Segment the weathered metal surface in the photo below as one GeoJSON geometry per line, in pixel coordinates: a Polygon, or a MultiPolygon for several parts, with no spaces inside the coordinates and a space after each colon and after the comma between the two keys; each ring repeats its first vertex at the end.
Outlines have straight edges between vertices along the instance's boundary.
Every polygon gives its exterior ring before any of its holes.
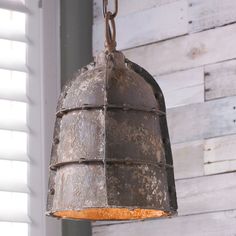
{"type": "MultiPolygon", "coordinates": [[[[153,217],[167,215],[175,213],[177,208],[172,157],[166,120],[164,99],[161,90],[152,77],[142,68],[124,58],[123,54],[118,52],[100,54],[95,62],[78,72],[70,83],[66,85],[59,99],[52,151],[47,210],[49,214],[62,217],[62,212],[70,212],[64,217],[79,215],[73,213],[88,209],[130,209],[126,216],[132,216],[133,218],[148,217],[149,212],[145,212],[146,216],[140,216],[142,210],[156,210],[160,213],[151,212],[153,217]],[[140,210],[139,214],[134,215],[135,209],[140,210]]],[[[111,217],[115,220],[114,216],[108,210],[106,217],[111,217]]]]}
{"type": "Polygon", "coordinates": [[[70,165],[66,165],[58,169],[55,181],[56,182],[55,189],[55,194],[53,202],[53,211],[74,210],[79,210],[84,208],[99,207],[106,207],[107,203],[106,182],[104,172],[104,166],[101,164],[94,165],[80,164],[72,164],[70,165]]]}
{"type": "Polygon", "coordinates": [[[127,165],[115,164],[107,164],[107,186],[110,186],[107,190],[108,198],[108,205],[114,206],[125,207],[150,209],[169,210],[169,203],[168,188],[167,184],[165,168],[160,168],[156,166],[152,165],[143,165],[137,164],[133,165],[125,164],[127,165]]]}
{"type": "Polygon", "coordinates": [[[106,130],[106,154],[107,152],[106,160],[127,161],[134,162],[138,162],[146,164],[165,164],[164,150],[163,143],[160,133],[161,133],[159,123],[157,122],[159,119],[158,115],[153,112],[139,111],[132,110],[128,111],[124,111],[119,109],[120,110],[112,110],[107,111],[106,122],[107,125],[106,130]]]}

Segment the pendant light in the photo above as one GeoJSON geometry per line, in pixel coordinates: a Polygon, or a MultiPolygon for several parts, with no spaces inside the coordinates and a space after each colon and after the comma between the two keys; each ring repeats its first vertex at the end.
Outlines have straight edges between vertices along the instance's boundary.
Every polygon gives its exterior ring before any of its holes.
{"type": "Polygon", "coordinates": [[[60,218],[83,220],[127,220],[166,217],[176,214],[177,206],[172,157],[166,118],[166,109],[162,91],[152,76],[141,67],[125,58],[123,54],[116,50],[116,40],[115,19],[119,2],[115,1],[115,12],[108,11],[108,0],[104,0],[104,13],[106,33],[106,50],[99,54],[94,62],[80,70],[64,88],[58,102],[51,157],[47,211],[48,215],[60,218]]]}

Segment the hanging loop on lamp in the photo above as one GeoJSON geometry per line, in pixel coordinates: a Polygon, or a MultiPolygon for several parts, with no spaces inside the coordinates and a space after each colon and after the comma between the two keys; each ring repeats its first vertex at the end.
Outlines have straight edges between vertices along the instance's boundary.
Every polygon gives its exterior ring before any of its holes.
{"type": "Polygon", "coordinates": [[[110,11],[108,11],[108,0],[103,0],[103,13],[105,21],[105,37],[106,39],[105,44],[105,48],[110,52],[114,51],[116,48],[116,31],[115,18],[118,12],[118,0],[115,0],[115,10],[113,13],[110,11]]]}
{"type": "Polygon", "coordinates": [[[116,48],[116,30],[115,21],[113,17],[111,12],[107,12],[105,18],[105,35],[106,37],[105,48],[110,52],[114,51],[116,48]]]}
{"type": "MultiPolygon", "coordinates": [[[[103,14],[105,19],[107,12],[108,14],[108,2],[110,1],[106,0],[103,0],[103,14]]],[[[115,18],[117,16],[118,12],[118,0],[115,0],[115,9],[113,13],[111,13],[111,18],[115,18]]]]}

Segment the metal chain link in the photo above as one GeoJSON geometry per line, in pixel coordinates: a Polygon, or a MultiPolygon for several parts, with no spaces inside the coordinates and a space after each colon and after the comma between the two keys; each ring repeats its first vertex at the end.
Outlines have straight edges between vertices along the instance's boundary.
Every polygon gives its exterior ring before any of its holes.
{"type": "Polygon", "coordinates": [[[105,20],[105,34],[106,40],[105,45],[106,49],[110,52],[114,51],[116,48],[116,33],[115,18],[118,12],[118,0],[115,0],[115,10],[114,12],[108,11],[108,0],[103,0],[103,12],[105,20]]]}
{"type": "MultiPolygon", "coordinates": [[[[111,11],[108,10],[109,0],[103,0],[103,11],[104,19],[109,11],[110,13],[111,11]]],[[[111,13],[111,16],[109,17],[114,18],[117,16],[118,10],[118,0],[115,0],[115,9],[113,13],[111,13]]]]}

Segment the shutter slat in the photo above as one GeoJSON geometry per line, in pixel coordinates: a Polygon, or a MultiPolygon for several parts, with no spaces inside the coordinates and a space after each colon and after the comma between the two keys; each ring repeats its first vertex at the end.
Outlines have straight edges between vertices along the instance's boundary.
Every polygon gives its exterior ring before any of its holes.
{"type": "Polygon", "coordinates": [[[23,132],[27,132],[29,131],[28,127],[25,123],[21,122],[16,122],[12,121],[11,123],[11,121],[7,122],[8,121],[4,122],[5,123],[1,122],[0,125],[0,130],[15,131],[23,132]]]}
{"type": "Polygon", "coordinates": [[[29,193],[29,189],[28,189],[27,185],[26,185],[19,183],[7,183],[3,181],[0,180],[0,191],[12,192],[25,193],[29,193]]]}
{"type": "Polygon", "coordinates": [[[22,102],[18,102],[6,100],[0,100],[0,109],[1,113],[0,120],[0,129],[5,130],[19,131],[23,132],[27,132],[28,131],[27,122],[27,104],[22,102]]]}
{"type": "Polygon", "coordinates": [[[28,194],[24,193],[8,192],[6,192],[0,191],[0,221],[9,222],[22,222],[29,223],[30,221],[27,212],[28,198],[28,194]]]}
{"type": "Polygon", "coordinates": [[[27,154],[18,152],[14,152],[10,150],[9,151],[4,153],[5,152],[0,152],[0,160],[4,160],[17,161],[29,162],[29,156],[28,158],[27,154]]]}
{"type": "Polygon", "coordinates": [[[0,191],[11,192],[28,193],[29,191],[27,184],[27,168],[28,164],[26,162],[22,162],[5,160],[0,160],[0,191]]]}
{"type": "Polygon", "coordinates": [[[20,12],[12,11],[0,8],[0,39],[4,39],[6,40],[23,42],[28,43],[27,36],[26,38],[25,32],[26,18],[26,14],[20,12]]]}
{"type": "Polygon", "coordinates": [[[0,235],[3,236],[25,236],[29,235],[29,228],[27,223],[23,222],[24,223],[12,222],[0,222],[0,235]]]}
{"type": "Polygon", "coordinates": [[[28,73],[28,69],[25,64],[21,63],[7,62],[8,61],[3,62],[5,61],[0,61],[0,69],[1,69],[16,71],[24,72],[28,73]]]}
{"type": "Polygon", "coordinates": [[[27,103],[28,101],[28,99],[26,95],[25,94],[17,93],[4,93],[4,92],[0,90],[0,100],[2,99],[6,100],[15,101],[23,102],[27,103]]]}
{"type": "Polygon", "coordinates": [[[10,0],[12,1],[6,0],[0,0],[0,8],[9,10],[22,12],[25,13],[29,13],[29,9],[22,3],[16,0],[10,0]]]}
{"type": "Polygon", "coordinates": [[[27,214],[23,214],[15,212],[6,213],[6,215],[4,212],[0,212],[0,222],[9,222],[26,223],[30,223],[30,220],[27,214]]]}
{"type": "Polygon", "coordinates": [[[27,43],[28,41],[25,35],[20,33],[8,31],[0,31],[0,39],[4,39],[9,40],[22,42],[27,43]]]}

